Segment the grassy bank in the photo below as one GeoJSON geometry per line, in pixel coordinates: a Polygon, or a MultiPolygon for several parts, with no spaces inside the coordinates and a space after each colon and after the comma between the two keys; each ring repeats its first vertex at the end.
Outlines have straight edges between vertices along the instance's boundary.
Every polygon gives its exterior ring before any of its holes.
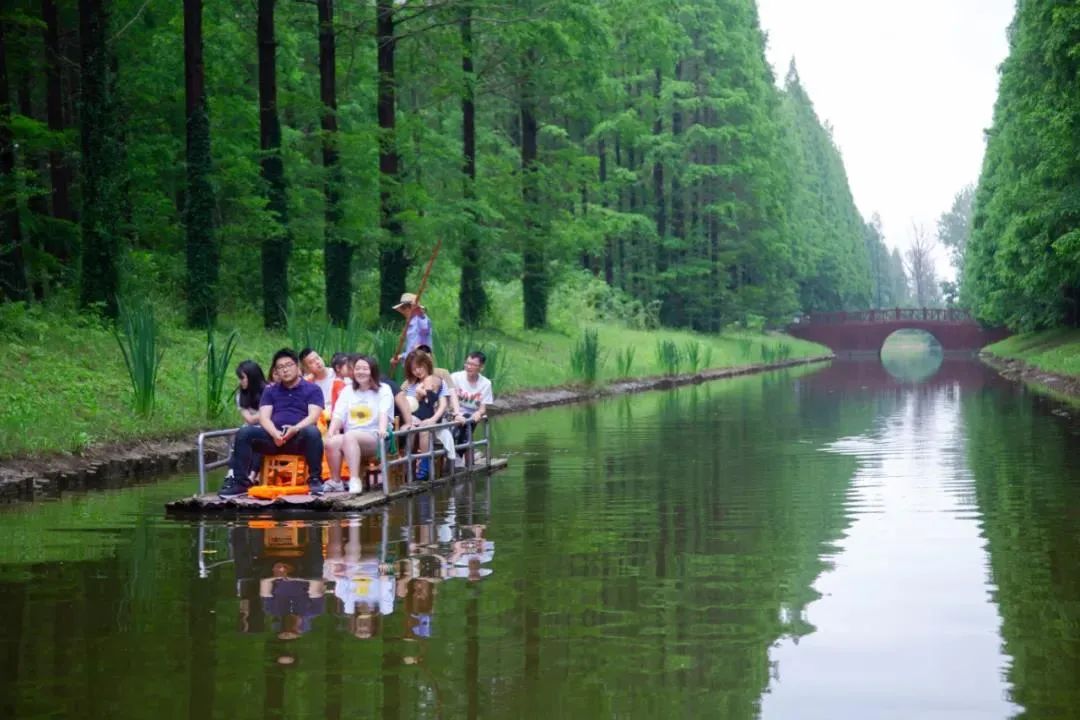
{"type": "Polygon", "coordinates": [[[1022,361],[1043,371],[1080,379],[1080,329],[1056,329],[1047,331],[1017,335],[987,347],[985,351],[997,357],[1022,361]]]}
{"type": "MultiPolygon", "coordinates": [[[[207,334],[183,328],[175,306],[156,303],[163,357],[157,379],[155,408],[147,419],[134,412],[132,388],[120,347],[110,325],[57,307],[0,306],[0,349],[7,361],[0,369],[0,458],[55,452],[80,452],[92,445],[176,436],[233,424],[235,412],[228,407],[216,421],[206,417],[207,334]]],[[[622,378],[681,373],[826,354],[826,348],[782,335],[734,330],[718,335],[643,329],[635,308],[621,314],[596,309],[601,303],[583,291],[564,293],[551,315],[552,330],[526,331],[520,327],[520,299],[504,286],[492,286],[495,306],[489,328],[466,334],[439,320],[452,316],[457,296],[436,287],[425,298],[437,329],[436,346],[439,364],[456,369],[465,351],[480,347],[490,354],[487,374],[493,378],[497,395],[520,390],[582,384],[595,372],[595,384],[622,378]],[[593,352],[592,362],[580,356],[585,345],[593,352]],[[586,343],[585,330],[597,333],[586,343]]],[[[266,369],[272,353],[282,346],[313,345],[328,360],[334,350],[369,352],[385,358],[396,340],[396,331],[373,334],[359,326],[347,332],[331,332],[324,321],[297,318],[286,332],[263,331],[255,311],[241,311],[222,316],[216,336],[221,345],[227,333],[237,331],[237,348],[229,362],[226,391],[236,386],[232,370],[241,359],[253,358],[266,369]]]]}

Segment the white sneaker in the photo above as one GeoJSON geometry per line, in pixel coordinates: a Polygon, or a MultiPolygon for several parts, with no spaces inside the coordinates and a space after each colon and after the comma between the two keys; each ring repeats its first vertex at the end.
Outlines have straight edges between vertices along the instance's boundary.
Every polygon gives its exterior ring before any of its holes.
{"type": "Polygon", "coordinates": [[[329,480],[324,485],[324,492],[345,492],[345,487],[341,481],[329,480]]]}
{"type": "Polygon", "coordinates": [[[453,464],[455,470],[464,469],[466,465],[464,458],[460,457],[456,457],[453,464]]]}

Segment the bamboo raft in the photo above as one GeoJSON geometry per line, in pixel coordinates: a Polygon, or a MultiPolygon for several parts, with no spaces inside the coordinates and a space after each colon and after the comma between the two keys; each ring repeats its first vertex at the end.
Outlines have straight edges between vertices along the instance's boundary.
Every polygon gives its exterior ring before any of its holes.
{"type": "MultiPolygon", "coordinates": [[[[235,428],[203,432],[197,437],[199,493],[166,504],[166,512],[172,514],[207,514],[216,513],[233,514],[304,510],[320,512],[355,512],[386,504],[396,499],[422,493],[433,487],[461,481],[478,474],[486,475],[505,468],[508,459],[479,455],[477,451],[491,452],[489,422],[486,418],[482,425],[482,434],[478,439],[470,429],[465,443],[454,443],[458,451],[466,452],[476,459],[463,468],[447,467],[449,458],[445,449],[436,449],[435,433],[454,427],[453,423],[443,423],[427,427],[399,430],[394,433],[408,448],[407,437],[422,432],[431,434],[428,451],[416,455],[409,450],[394,457],[387,456],[385,445],[379,444],[378,466],[384,487],[362,493],[332,492],[317,496],[306,494],[285,494],[269,500],[243,495],[222,498],[216,493],[208,493],[207,470],[228,465],[229,456],[210,462],[207,457],[207,441],[213,439],[229,439],[238,432],[235,428]],[[423,481],[413,480],[412,466],[415,459],[427,459],[432,470],[432,479],[423,481]]],[[[263,482],[273,485],[264,473],[263,482]]]]}
{"type": "Polygon", "coordinates": [[[199,514],[216,513],[235,514],[303,510],[322,512],[351,512],[360,511],[386,504],[397,499],[422,493],[434,487],[461,482],[479,474],[489,474],[506,468],[508,462],[506,458],[493,458],[489,460],[477,460],[470,468],[458,470],[431,481],[406,483],[386,493],[376,490],[358,494],[343,492],[326,493],[320,496],[313,496],[308,494],[286,495],[269,500],[241,496],[222,498],[215,493],[197,494],[165,504],[167,512],[178,514],[199,514]]]}

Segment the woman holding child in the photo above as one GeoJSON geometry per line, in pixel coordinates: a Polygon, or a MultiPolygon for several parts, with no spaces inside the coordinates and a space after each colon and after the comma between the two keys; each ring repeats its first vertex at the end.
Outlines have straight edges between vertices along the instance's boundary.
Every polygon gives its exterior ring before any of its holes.
{"type": "Polygon", "coordinates": [[[353,373],[352,380],[341,393],[335,404],[325,444],[326,456],[331,478],[324,488],[327,492],[344,491],[344,486],[341,479],[341,464],[343,455],[355,478],[359,479],[362,467],[361,458],[377,455],[378,445],[387,435],[387,430],[394,403],[394,399],[388,386],[380,382],[378,363],[373,357],[361,354],[350,357],[353,361],[353,373]]]}
{"type": "MultiPolygon", "coordinates": [[[[412,413],[412,427],[433,426],[441,421],[447,409],[447,394],[444,383],[435,375],[431,356],[422,351],[415,350],[406,357],[405,366],[406,381],[402,386],[399,397],[415,399],[415,409],[412,413]]],[[[416,479],[425,480],[429,473],[428,458],[420,458],[416,472],[416,479]]],[[[419,453],[425,453],[429,450],[430,433],[419,433],[419,453]]]]}

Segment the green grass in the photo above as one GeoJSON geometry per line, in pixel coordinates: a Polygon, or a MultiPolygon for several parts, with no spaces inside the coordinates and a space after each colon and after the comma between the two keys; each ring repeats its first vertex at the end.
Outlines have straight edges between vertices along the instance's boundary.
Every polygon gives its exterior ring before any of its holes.
{"type": "MultiPolygon", "coordinates": [[[[119,349],[110,329],[99,321],[57,307],[0,306],[0,348],[6,360],[0,370],[0,458],[55,452],[77,452],[96,444],[190,435],[209,428],[205,415],[207,337],[205,331],[183,329],[180,317],[170,305],[157,306],[163,355],[157,381],[154,408],[149,419],[139,417],[132,406],[130,381],[119,349]]],[[[570,364],[573,351],[586,329],[596,330],[599,350],[608,357],[630,356],[635,378],[665,374],[653,348],[666,341],[680,348],[700,344],[700,360],[712,369],[759,363],[763,357],[807,357],[828,354],[826,348],[783,335],[745,331],[711,335],[671,330],[633,329],[617,318],[591,315],[575,295],[553,299],[559,306],[549,331],[525,331],[511,318],[520,317],[520,300],[506,285],[494,287],[501,304],[491,322],[503,329],[477,329],[469,341],[487,353],[496,396],[521,390],[580,384],[570,364]]],[[[267,370],[272,353],[291,342],[288,332],[264,332],[255,313],[222,316],[218,329],[219,337],[237,331],[237,342],[224,387],[234,387],[233,367],[243,359],[253,358],[267,370]]],[[[446,290],[437,288],[428,307],[436,327],[453,333],[452,324],[441,319],[451,303],[439,297],[446,290]]],[[[620,362],[606,362],[598,370],[597,384],[605,384],[623,375],[620,362]]],[[[326,359],[336,350],[373,352],[371,347],[318,348],[326,359]]],[[[215,426],[227,426],[235,419],[227,409],[215,426]]]]}
{"type": "Polygon", "coordinates": [[[1044,371],[1064,375],[1080,377],[1080,330],[1072,329],[1057,329],[1041,332],[1016,335],[989,346],[984,349],[991,354],[1003,358],[1021,360],[1044,371]]]}

